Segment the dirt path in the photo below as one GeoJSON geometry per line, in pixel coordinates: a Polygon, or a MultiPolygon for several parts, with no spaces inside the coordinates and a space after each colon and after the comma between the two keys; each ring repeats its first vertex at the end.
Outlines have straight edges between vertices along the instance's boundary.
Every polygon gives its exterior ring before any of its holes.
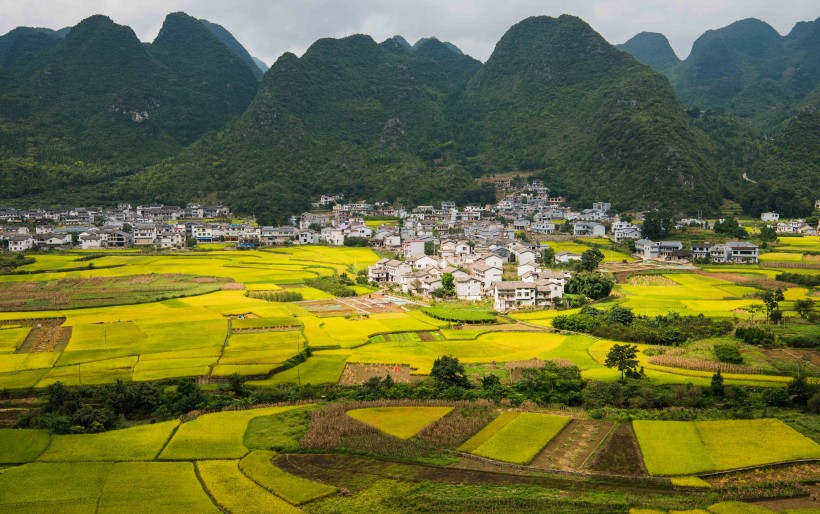
{"type": "Polygon", "coordinates": [[[17,320],[10,323],[32,327],[25,340],[16,353],[31,353],[42,352],[61,351],[65,348],[69,341],[71,336],[71,327],[64,327],[61,325],[65,322],[65,318],[48,318],[50,319],[30,320],[17,320]]]}
{"type": "MultiPolygon", "coordinates": [[[[577,477],[534,473],[530,471],[517,472],[507,469],[467,469],[459,467],[443,467],[401,463],[372,458],[337,454],[294,454],[280,456],[274,460],[274,464],[292,474],[355,491],[367,485],[366,483],[383,478],[405,481],[427,481],[460,484],[489,485],[510,485],[529,484],[547,488],[613,491],[621,491],[636,494],[649,494],[654,493],[669,494],[670,487],[661,486],[636,478],[633,483],[607,482],[606,477],[600,476],[598,480],[592,481],[585,477],[577,477]]],[[[686,491],[682,494],[700,494],[686,491]]]]}
{"type": "Polygon", "coordinates": [[[535,457],[530,466],[548,469],[557,469],[573,471],[582,469],[590,456],[614,427],[614,422],[595,420],[586,420],[574,419],[535,457]]]}

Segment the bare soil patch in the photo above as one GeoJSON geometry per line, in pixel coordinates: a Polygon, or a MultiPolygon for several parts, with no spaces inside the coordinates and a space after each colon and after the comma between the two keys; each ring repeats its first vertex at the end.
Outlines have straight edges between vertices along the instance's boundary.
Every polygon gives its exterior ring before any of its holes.
{"type": "Polygon", "coordinates": [[[586,420],[574,419],[537,455],[530,465],[536,467],[547,469],[580,470],[584,468],[590,456],[598,447],[614,426],[614,422],[595,420],[586,420]]]}
{"type": "Polygon", "coordinates": [[[679,284],[673,280],[662,275],[632,275],[627,278],[629,284],[639,286],[678,286],[679,284]]]}
{"type": "Polygon", "coordinates": [[[26,320],[13,320],[8,323],[32,327],[27,337],[16,353],[31,353],[42,352],[61,351],[65,348],[69,341],[71,336],[71,327],[64,327],[61,325],[65,322],[65,318],[47,318],[49,319],[26,320]]]}
{"type": "Polygon", "coordinates": [[[599,452],[590,459],[589,470],[610,474],[637,476],[648,475],[643,463],[638,443],[631,424],[623,423],[612,432],[608,440],[604,442],[599,452]]]}
{"type": "Polygon", "coordinates": [[[383,378],[389,374],[394,381],[400,383],[411,383],[422,379],[423,377],[411,374],[413,370],[410,366],[402,364],[371,364],[347,363],[339,380],[339,385],[355,385],[362,384],[372,377],[377,376],[383,378]]]}
{"type": "Polygon", "coordinates": [[[350,307],[368,314],[396,312],[402,312],[402,308],[394,303],[386,299],[381,295],[375,294],[370,295],[353,297],[346,297],[338,300],[350,307]]]}
{"type": "Polygon", "coordinates": [[[326,300],[319,300],[303,302],[299,304],[309,312],[319,317],[330,317],[350,315],[360,314],[360,312],[353,308],[335,299],[330,299],[326,300]]]}
{"type": "Polygon", "coordinates": [[[790,348],[782,349],[768,349],[762,348],[761,350],[767,357],[773,361],[778,361],[790,363],[793,363],[798,360],[808,360],[809,364],[816,369],[820,369],[820,352],[814,350],[790,348]]]}

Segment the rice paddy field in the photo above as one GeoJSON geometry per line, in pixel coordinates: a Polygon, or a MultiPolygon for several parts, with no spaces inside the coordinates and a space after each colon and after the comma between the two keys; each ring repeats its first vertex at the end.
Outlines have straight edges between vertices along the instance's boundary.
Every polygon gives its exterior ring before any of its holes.
{"type": "Polygon", "coordinates": [[[408,439],[414,436],[422,429],[446,415],[451,411],[453,407],[417,407],[384,407],[357,409],[346,411],[349,416],[357,420],[372,426],[387,434],[403,439],[408,439]]]}
{"type": "MultiPolygon", "coordinates": [[[[550,248],[554,249],[556,253],[563,251],[567,251],[573,253],[580,254],[592,248],[592,246],[578,243],[571,241],[548,241],[547,243],[550,248]]],[[[604,262],[634,262],[638,260],[632,256],[622,253],[607,249],[600,250],[604,256],[604,262]]],[[[613,243],[609,239],[601,238],[591,238],[587,240],[592,243],[607,245],[613,243]]]]}
{"type": "MultiPolygon", "coordinates": [[[[379,259],[371,250],[360,248],[299,247],[248,251],[217,250],[176,255],[148,255],[118,251],[86,261],[87,253],[77,252],[37,255],[34,263],[20,268],[30,274],[0,275],[0,287],[41,287],[51,284],[93,285],[96,301],[105,296],[104,284],[116,285],[108,296],[120,295],[118,286],[136,281],[156,284],[152,277],[185,277],[186,284],[219,288],[161,300],[131,295],[125,305],[94,305],[83,308],[59,308],[59,302],[47,310],[0,310],[0,389],[41,388],[58,381],[71,385],[106,384],[118,379],[128,381],[161,380],[187,376],[220,379],[236,373],[250,377],[252,386],[287,384],[328,384],[338,382],[347,364],[407,366],[414,375],[428,374],[436,357],[452,354],[469,365],[493,365],[515,360],[562,359],[574,362],[588,379],[615,380],[618,374],[603,366],[603,356],[612,343],[581,335],[564,335],[539,331],[489,330],[486,323],[500,323],[487,307],[473,308],[443,303],[427,309],[369,308],[367,303],[335,298],[327,292],[304,286],[304,279],[362,269],[379,259]],[[305,301],[290,303],[269,302],[246,295],[246,291],[285,289],[301,292],[305,301]],[[285,364],[308,346],[313,352],[309,360],[292,367],[285,364]],[[476,328],[453,329],[450,319],[479,322],[476,328]]],[[[757,290],[714,276],[689,273],[670,273],[632,279],[615,287],[620,298],[601,307],[618,303],[648,316],[677,312],[721,318],[747,317],[746,307],[761,302],[753,296],[757,290]]],[[[659,383],[707,383],[709,373],[651,365],[642,357],[648,376],[659,383]]],[[[578,311],[541,310],[511,314],[512,319],[549,330],[553,317],[578,311]]],[[[780,270],[759,267],[711,266],[716,272],[773,278],[780,270]]],[[[762,375],[736,376],[726,374],[727,384],[780,385],[785,378],[762,375]]],[[[787,315],[793,302],[812,293],[804,287],[785,290],[787,315]]],[[[573,242],[552,242],[557,250],[583,251],[586,247],[573,242]]],[[[362,295],[373,291],[366,286],[356,286],[362,295]]],[[[807,238],[794,238],[794,245],[804,245],[807,238]]]]}
{"type": "Polygon", "coordinates": [[[527,464],[571,421],[570,417],[524,412],[506,412],[498,417],[460,447],[458,450],[495,460],[520,464],[527,464]]]}
{"type": "MultiPolygon", "coordinates": [[[[295,506],[336,492],[334,487],[289,474],[273,464],[274,452],[249,449],[242,442],[251,420],[268,416],[299,407],[272,407],[204,415],[181,425],[176,421],[139,426],[97,434],[54,436],[42,431],[7,429],[0,430],[0,465],[17,465],[0,470],[0,511],[17,513],[88,512],[124,513],[159,512],[179,513],[222,512],[298,512],[295,506]],[[164,449],[174,456],[173,461],[157,460],[164,449]]],[[[279,434],[269,434],[270,439],[279,434]]]]}
{"type": "Polygon", "coordinates": [[[667,421],[634,421],[633,425],[647,469],[652,475],[692,475],[796,460],[820,458],[820,445],[778,420],[770,419],[732,420],[687,422],[667,421]]]}

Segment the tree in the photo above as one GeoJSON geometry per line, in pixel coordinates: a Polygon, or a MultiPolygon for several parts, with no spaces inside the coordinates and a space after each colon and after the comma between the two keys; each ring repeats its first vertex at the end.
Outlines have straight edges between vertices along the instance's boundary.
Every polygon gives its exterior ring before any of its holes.
{"type": "Polygon", "coordinates": [[[713,395],[721,398],[724,394],[724,380],[719,369],[712,377],[710,386],[710,390],[713,395]]]}
{"type": "Polygon", "coordinates": [[[658,210],[649,212],[645,215],[641,231],[641,236],[646,239],[654,240],[664,238],[675,227],[675,217],[669,210],[658,210]]]}
{"type": "Polygon", "coordinates": [[[624,325],[630,325],[634,319],[634,315],[631,309],[617,305],[609,311],[608,320],[612,322],[617,323],[624,325]]]}
{"type": "Polygon", "coordinates": [[[776,230],[772,227],[767,225],[761,228],[759,233],[759,237],[760,241],[765,242],[773,242],[777,240],[776,230]]]}
{"type": "Polygon", "coordinates": [[[555,258],[555,249],[548,247],[541,251],[541,255],[542,261],[545,265],[553,265],[555,258]]]}
{"type": "Polygon", "coordinates": [[[639,362],[637,358],[638,346],[630,344],[623,345],[615,344],[606,356],[605,366],[609,368],[617,368],[621,373],[621,380],[624,380],[625,375],[637,375],[639,362]]]}
{"type": "Polygon", "coordinates": [[[772,321],[771,315],[773,311],[777,310],[780,302],[784,300],[784,295],[781,289],[777,287],[774,291],[768,290],[762,295],[762,298],[766,311],[767,320],[772,321]]]}
{"type": "Polygon", "coordinates": [[[604,256],[600,250],[596,248],[591,249],[583,252],[578,265],[579,269],[586,271],[593,271],[598,268],[599,264],[604,260],[604,256]]]}
{"type": "Polygon", "coordinates": [[[443,388],[458,387],[469,388],[470,386],[464,367],[459,361],[457,357],[449,356],[442,356],[434,361],[430,374],[437,384],[443,388]]]}
{"type": "Polygon", "coordinates": [[[453,277],[452,273],[444,273],[441,278],[442,285],[441,289],[444,296],[453,296],[455,293],[454,277],[453,277]]]}
{"type": "Polygon", "coordinates": [[[798,314],[801,318],[806,319],[810,317],[813,313],[814,309],[814,301],[808,297],[804,299],[800,299],[795,301],[794,305],[794,309],[798,314]]]}
{"type": "Polygon", "coordinates": [[[581,294],[591,299],[596,300],[608,296],[615,284],[614,280],[611,276],[596,272],[578,272],[567,281],[566,291],[571,294],[581,294]]]}
{"type": "Polygon", "coordinates": [[[764,312],[765,308],[763,305],[755,304],[753,304],[749,306],[744,309],[750,314],[750,320],[753,321],[757,313],[758,314],[764,312]]]}

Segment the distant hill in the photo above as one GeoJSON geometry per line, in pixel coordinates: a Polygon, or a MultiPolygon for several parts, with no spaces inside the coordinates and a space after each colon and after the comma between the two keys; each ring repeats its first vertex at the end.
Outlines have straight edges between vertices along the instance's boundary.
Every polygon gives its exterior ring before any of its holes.
{"type": "Polygon", "coordinates": [[[98,15],[82,21],[62,39],[48,32],[20,35],[7,54],[7,61],[24,38],[39,38],[40,45],[22,64],[5,66],[15,87],[7,91],[0,105],[0,119],[3,128],[0,140],[0,198],[41,193],[57,197],[66,193],[61,188],[69,185],[78,189],[80,198],[86,198],[87,185],[100,183],[137,170],[146,165],[172,155],[207,132],[218,128],[244,111],[256,92],[257,81],[250,69],[197,20],[181,13],[168,15],[156,40],[151,45],[141,43],[131,29],[98,15]]]}
{"type": "Polygon", "coordinates": [[[756,19],[745,19],[720,29],[708,31],[695,41],[691,53],[687,59],[666,71],[673,86],[684,104],[708,108],[725,108],[751,122],[762,131],[773,132],[780,123],[797,113],[795,108],[820,82],[820,20],[798,23],[786,37],[781,36],[768,24],[756,19]]]}
{"type": "Polygon", "coordinates": [[[256,65],[263,73],[267,71],[269,67],[267,64],[266,64],[260,59],[256,57],[252,57],[253,60],[256,65]]]}
{"type": "Polygon", "coordinates": [[[455,52],[437,40],[428,38],[411,51],[396,37],[377,45],[367,36],[319,40],[300,58],[286,53],[272,66],[248,110],[218,135],[206,137],[180,155],[139,175],[123,194],[142,194],[175,202],[216,192],[222,198],[244,206],[264,219],[283,220],[287,213],[305,207],[310,197],[328,189],[356,197],[414,203],[452,198],[460,202],[492,200],[493,188],[473,181],[473,177],[514,169],[534,171],[572,197],[585,200],[607,198],[621,206],[647,207],[668,203],[680,208],[717,208],[720,202],[719,182],[696,145],[695,136],[664,77],[612,47],[577,17],[530,18],[508,30],[486,65],[455,52]],[[238,185],[227,191],[222,186],[225,182],[238,185]]]}
{"type": "Polygon", "coordinates": [[[201,18],[200,22],[236,55],[242,59],[249,67],[257,79],[261,79],[263,73],[266,71],[266,67],[260,66],[256,61],[247,51],[235,38],[229,31],[220,25],[201,18]]]}
{"type": "Polygon", "coordinates": [[[663,34],[648,32],[641,32],[624,43],[619,45],[614,46],[618,49],[630,53],[641,62],[651,67],[655,70],[661,72],[665,71],[681,62],[673,50],[668,40],[663,34]]]}
{"type": "Polygon", "coordinates": [[[0,37],[0,205],[110,204],[118,201],[149,202],[224,201],[240,212],[254,213],[264,223],[282,222],[323,192],[334,191],[350,197],[412,205],[453,199],[460,204],[493,202],[496,192],[488,176],[519,171],[539,179],[578,206],[609,200],[618,211],[667,207],[683,212],[717,213],[724,198],[740,204],[750,213],[773,208],[785,215],[808,215],[818,188],[820,83],[817,21],[797,24],[785,38],[760,21],[746,20],[701,36],[686,61],[678,62],[663,35],[643,33],[616,49],[584,22],[572,16],[527,18],[506,31],[485,65],[438,38],[422,38],[412,45],[399,35],[378,43],[366,35],[317,40],[300,58],[286,52],[269,69],[255,59],[221,26],[180,13],[171,13],[153,43],[141,43],[131,29],[95,15],[66,30],[20,28],[0,37]]]}

